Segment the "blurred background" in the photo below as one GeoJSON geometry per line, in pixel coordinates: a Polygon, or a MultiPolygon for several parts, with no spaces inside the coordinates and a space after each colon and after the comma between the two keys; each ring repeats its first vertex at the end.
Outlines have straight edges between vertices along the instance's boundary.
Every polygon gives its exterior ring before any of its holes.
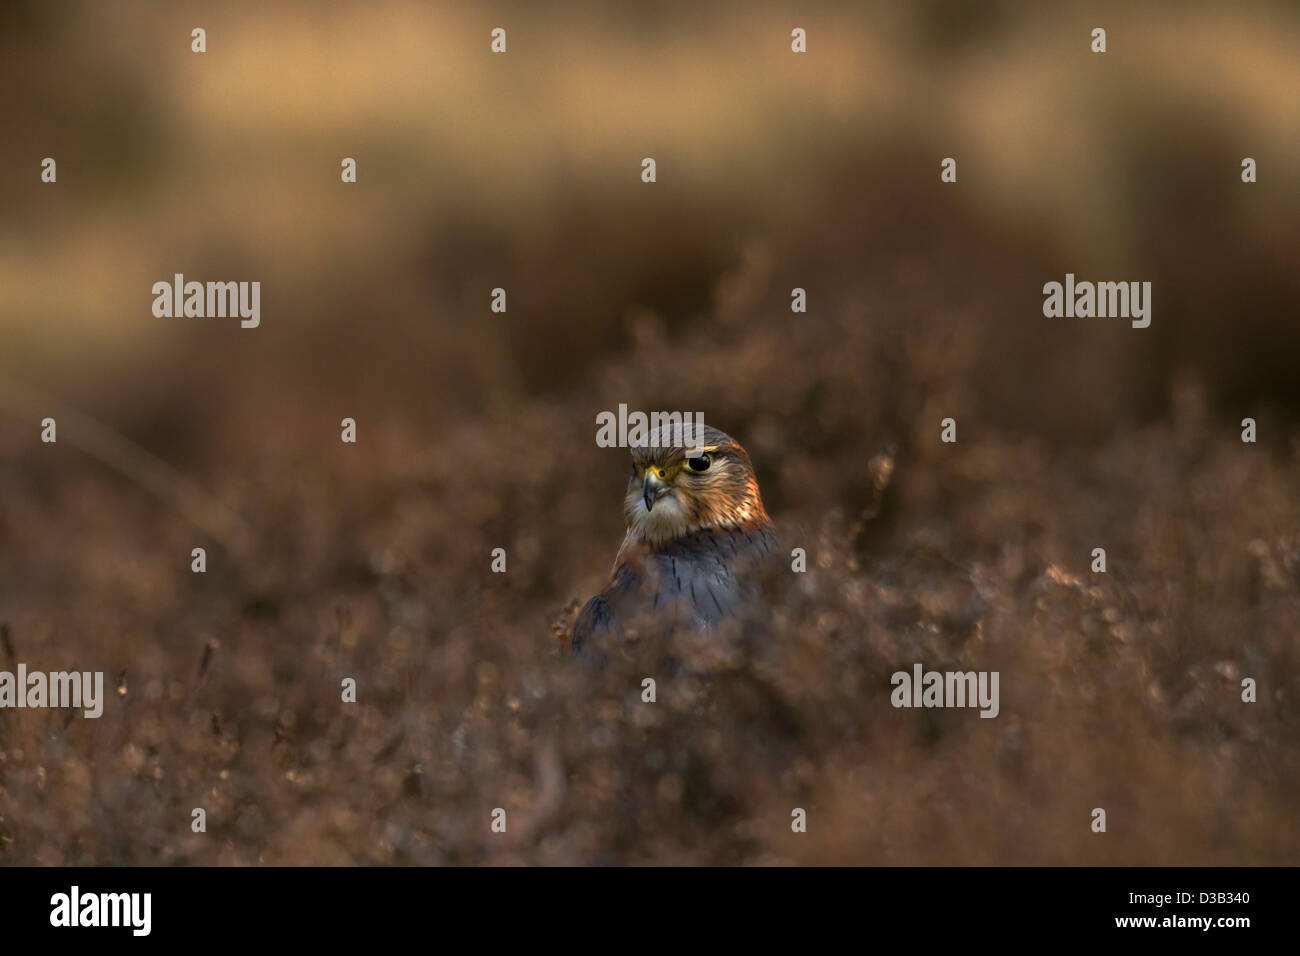
{"type": "Polygon", "coordinates": [[[1288,3],[1056,4],[938,0],[878,4],[294,3],[12,3],[0,6],[0,668],[103,670],[114,696],[97,722],[55,711],[0,711],[0,864],[535,863],[1172,864],[1298,863],[1300,546],[1300,8],[1288,3]],[[626,453],[595,446],[595,414],[619,407],[697,411],[747,446],[786,545],[808,550],[809,569],[772,608],[771,635],[758,653],[662,682],[655,707],[639,703],[644,664],[630,655],[602,676],[575,674],[563,652],[573,605],[601,589],[621,536],[626,453]],[[1001,671],[1001,715],[891,709],[889,674],[919,661],[928,668],[1001,671]],[[1043,283],[1077,278],[1153,282],[1152,323],[1043,317],[1043,283]],[[153,282],[260,280],[262,324],[153,316],[153,282]],[[359,703],[340,704],[339,682],[357,678],[359,703]],[[791,808],[808,809],[808,834],[790,833],[791,808]],[[190,573],[191,548],[208,549],[208,573],[190,573]],[[358,444],[339,442],[341,418],[357,420],[358,444]],[[40,443],[43,417],[57,418],[58,444],[40,443]],[[506,835],[489,832],[494,807],[511,814],[506,835]],[[957,184],[939,182],[942,158],[957,158],[957,184]],[[939,443],[943,417],[957,419],[958,443],[939,443]],[[1106,548],[1109,574],[1090,572],[1092,548],[1106,548]],[[191,808],[207,809],[208,833],[190,832],[191,808]],[[1092,808],[1107,808],[1109,832],[1090,832],[1092,808]],[[1108,53],[1090,53],[1092,28],[1107,29],[1108,53]],[[358,183],[340,183],[342,158],[357,159],[358,183]],[[1258,681],[1258,703],[1240,702],[1241,678],[1258,681]],[[790,313],[793,287],[807,289],[808,313],[790,313]],[[508,313],[490,312],[492,288],[508,290],[508,313]],[[57,185],[39,181],[44,157],[57,159],[57,185]],[[1258,444],[1240,442],[1245,416],[1258,420],[1258,444]],[[507,549],[508,573],[489,573],[495,547],[507,549]],[[1258,161],[1258,184],[1240,182],[1245,156],[1258,161]],[[807,54],[790,52],[792,28],[807,30],[807,54]],[[508,53],[489,52],[496,26],[507,29],[508,53]],[[207,30],[207,53],[190,52],[192,28],[207,30]],[[645,156],[656,158],[658,182],[640,182],[645,156]]]}

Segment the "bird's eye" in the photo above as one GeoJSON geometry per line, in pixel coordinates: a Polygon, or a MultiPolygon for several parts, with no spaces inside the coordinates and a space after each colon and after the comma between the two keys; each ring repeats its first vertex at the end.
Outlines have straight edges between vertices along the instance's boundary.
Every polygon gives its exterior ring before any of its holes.
{"type": "Polygon", "coordinates": [[[711,464],[711,459],[709,455],[704,454],[698,457],[687,458],[685,463],[689,470],[696,473],[707,471],[711,464]]]}

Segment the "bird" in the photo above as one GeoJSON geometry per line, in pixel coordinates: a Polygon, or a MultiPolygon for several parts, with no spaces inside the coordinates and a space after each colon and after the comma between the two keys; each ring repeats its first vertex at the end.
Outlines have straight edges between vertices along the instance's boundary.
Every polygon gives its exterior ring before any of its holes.
{"type": "Polygon", "coordinates": [[[642,634],[645,625],[661,633],[684,627],[706,632],[752,608],[760,597],[764,566],[775,553],[776,539],[749,455],[737,441],[715,427],[704,425],[693,447],[671,444],[668,425],[650,432],[645,441],[630,447],[632,465],[624,499],[626,530],[605,589],[584,604],[570,632],[572,653],[581,656],[590,644],[603,644],[611,634],[626,638],[631,628],[642,634]]]}

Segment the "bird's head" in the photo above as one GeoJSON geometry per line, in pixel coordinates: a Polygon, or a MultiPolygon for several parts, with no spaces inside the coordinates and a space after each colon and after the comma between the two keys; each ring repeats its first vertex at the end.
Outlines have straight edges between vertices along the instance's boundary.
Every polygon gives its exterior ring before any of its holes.
{"type": "Polygon", "coordinates": [[[701,529],[754,527],[768,522],[751,462],[745,450],[727,434],[706,424],[692,449],[671,445],[672,425],[650,433],[645,444],[631,448],[632,469],[625,498],[625,511],[629,538],[655,546],[701,529]]]}

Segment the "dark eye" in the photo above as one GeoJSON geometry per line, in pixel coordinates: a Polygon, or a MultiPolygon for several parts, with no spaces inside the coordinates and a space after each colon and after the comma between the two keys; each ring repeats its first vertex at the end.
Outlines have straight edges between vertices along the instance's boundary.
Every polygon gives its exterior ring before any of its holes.
{"type": "Polygon", "coordinates": [[[687,458],[685,463],[689,470],[697,473],[707,471],[711,464],[711,459],[708,454],[704,454],[698,457],[687,458]]]}

